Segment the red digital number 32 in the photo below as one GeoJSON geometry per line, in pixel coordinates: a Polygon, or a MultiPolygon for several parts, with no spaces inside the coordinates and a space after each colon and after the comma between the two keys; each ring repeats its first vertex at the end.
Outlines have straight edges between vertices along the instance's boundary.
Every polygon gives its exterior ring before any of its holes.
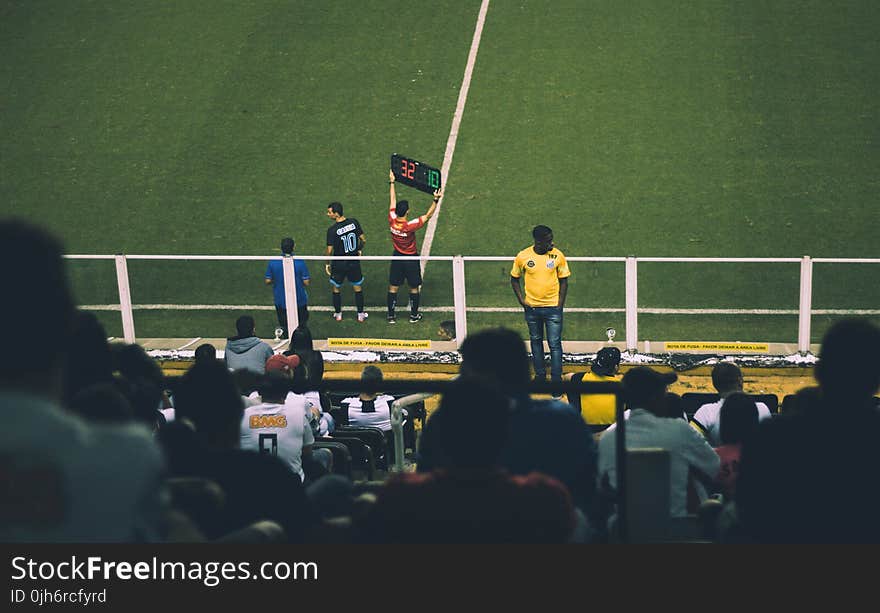
{"type": "Polygon", "coordinates": [[[413,179],[414,177],[414,172],[416,167],[415,163],[405,159],[401,160],[401,175],[406,178],[413,179]]]}

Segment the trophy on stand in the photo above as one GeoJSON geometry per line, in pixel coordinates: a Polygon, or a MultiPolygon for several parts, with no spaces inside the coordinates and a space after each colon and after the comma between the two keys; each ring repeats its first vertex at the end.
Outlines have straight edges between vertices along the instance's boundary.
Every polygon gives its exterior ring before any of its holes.
{"type": "Polygon", "coordinates": [[[616,330],[612,327],[607,327],[605,333],[606,331],[607,338],[609,343],[612,343],[616,335],[616,330]]]}

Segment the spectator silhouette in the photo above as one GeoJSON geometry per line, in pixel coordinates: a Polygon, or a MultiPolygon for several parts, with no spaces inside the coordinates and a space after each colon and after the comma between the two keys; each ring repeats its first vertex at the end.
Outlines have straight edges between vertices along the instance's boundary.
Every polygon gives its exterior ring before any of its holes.
{"type": "Polygon", "coordinates": [[[716,480],[726,500],[731,500],[735,498],[736,486],[741,458],[741,451],[743,443],[754,435],[759,424],[758,409],[754,400],[745,393],[734,393],[727,398],[722,406],[720,414],[720,435],[721,445],[714,449],[719,456],[721,463],[716,480]]]}
{"type": "Polygon", "coordinates": [[[95,383],[78,391],[68,403],[68,408],[74,413],[86,420],[94,423],[115,424],[121,424],[128,423],[134,420],[135,414],[129,399],[123,394],[117,381],[109,383],[95,383]]]}
{"type": "Polygon", "coordinates": [[[194,364],[176,385],[175,404],[177,419],[160,431],[159,437],[165,449],[173,476],[206,478],[217,483],[225,493],[226,503],[220,513],[196,519],[207,537],[214,539],[263,519],[275,521],[282,526],[290,542],[303,542],[313,521],[313,514],[300,478],[282,461],[274,456],[239,449],[240,429],[244,408],[242,398],[230,372],[218,362],[194,364]]]}
{"type": "Polygon", "coordinates": [[[817,386],[809,386],[799,390],[793,395],[784,399],[780,411],[787,416],[821,410],[822,398],[821,389],[817,386]]]}
{"type": "Polygon", "coordinates": [[[509,399],[494,388],[462,378],[453,388],[444,394],[440,405],[426,425],[426,434],[433,442],[434,469],[426,473],[400,473],[393,475],[378,493],[377,499],[360,526],[362,539],[372,542],[481,543],[560,543],[570,539],[576,524],[576,517],[567,489],[553,478],[535,473],[524,476],[513,476],[503,470],[500,462],[511,416],[509,399]]]}
{"type": "Polygon", "coordinates": [[[68,405],[78,392],[94,384],[104,384],[113,382],[113,365],[110,347],[104,327],[92,312],[76,310],[74,316],[72,330],[65,356],[63,402],[68,405]]]}
{"type": "Polygon", "coordinates": [[[283,353],[286,355],[296,355],[299,357],[301,366],[303,368],[308,388],[313,389],[319,387],[322,381],[324,370],[324,362],[322,353],[314,350],[312,334],[309,328],[304,325],[300,325],[293,332],[288,350],[283,353]]]}
{"type": "Polygon", "coordinates": [[[838,322],[829,329],[823,339],[814,374],[820,388],[819,402],[809,410],[791,415],[784,414],[761,423],[754,437],[744,444],[737,488],[736,509],[740,527],[748,538],[762,542],[839,543],[880,543],[880,492],[874,485],[880,470],[880,453],[876,444],[880,437],[880,417],[872,396],[880,385],[880,328],[864,319],[846,319],[838,322]]]}
{"type": "Polygon", "coordinates": [[[216,349],[211,343],[203,343],[197,347],[194,353],[194,361],[198,363],[207,361],[209,362],[217,359],[216,349]]]}
{"type": "MultiPolygon", "coordinates": [[[[596,446],[590,430],[580,415],[569,404],[554,400],[539,400],[530,398],[527,391],[530,383],[529,357],[522,339],[518,333],[509,329],[498,328],[480,331],[467,337],[460,348],[462,359],[460,376],[481,381],[505,394],[511,400],[512,412],[508,423],[509,431],[500,460],[502,466],[514,475],[524,475],[534,471],[541,472],[557,479],[568,487],[575,505],[590,517],[595,487],[596,463],[596,446]]],[[[418,471],[432,470],[436,465],[432,440],[426,427],[420,440],[418,471]]],[[[481,434],[490,435],[485,429],[493,427],[483,420],[478,426],[481,434]]],[[[476,427],[464,419],[459,427],[470,429],[476,427]]]]}
{"type": "Polygon", "coordinates": [[[112,352],[115,368],[121,377],[116,381],[120,389],[130,402],[134,411],[134,417],[154,431],[167,420],[163,412],[172,406],[165,390],[165,378],[160,366],[139,344],[129,344],[127,345],[113,345],[112,352]]]}
{"type": "MultiPolygon", "coordinates": [[[[675,373],[661,373],[643,366],[630,369],[622,379],[625,400],[630,409],[626,424],[626,449],[647,448],[665,448],[670,454],[670,482],[669,517],[683,517],[687,515],[688,483],[691,471],[707,482],[714,478],[719,469],[719,458],[703,437],[682,419],[668,417],[667,386],[677,380],[675,373]]],[[[602,482],[616,490],[616,428],[613,424],[603,434],[599,442],[599,476],[602,482]]]]}
{"type": "Polygon", "coordinates": [[[666,392],[666,398],[665,409],[662,416],[672,418],[682,419],[688,421],[687,415],[685,411],[683,402],[681,396],[672,392],[666,392]]]}
{"type": "MultiPolygon", "coordinates": [[[[721,445],[719,430],[720,421],[719,417],[721,407],[727,397],[734,393],[743,392],[744,381],[741,369],[735,364],[730,362],[720,362],[713,367],[712,374],[712,382],[720,396],[720,400],[700,406],[695,413],[691,421],[704,434],[711,445],[716,446],[721,445]]],[[[764,402],[756,402],[759,413],[759,419],[763,420],[771,417],[771,412],[764,402]]]]}
{"type": "Polygon", "coordinates": [[[314,350],[312,334],[308,327],[301,325],[292,333],[289,349],[283,353],[288,356],[293,355],[299,357],[301,374],[305,382],[306,391],[303,393],[307,400],[317,412],[312,412],[312,426],[316,436],[326,436],[333,433],[335,429],[335,421],[330,413],[331,407],[331,400],[327,391],[321,390],[324,371],[324,362],[322,352],[314,350]]]}
{"type": "Polygon", "coordinates": [[[4,333],[4,340],[16,350],[0,353],[0,459],[2,514],[0,542],[84,542],[154,540],[164,537],[164,508],[160,501],[161,454],[146,430],[133,426],[92,426],[60,407],[65,387],[65,365],[72,335],[75,312],[59,241],[46,232],[28,223],[8,219],[0,221],[0,275],[6,295],[0,302],[0,319],[12,323],[4,333]],[[34,333],[50,323],[61,351],[48,351],[33,339],[34,333]]]}

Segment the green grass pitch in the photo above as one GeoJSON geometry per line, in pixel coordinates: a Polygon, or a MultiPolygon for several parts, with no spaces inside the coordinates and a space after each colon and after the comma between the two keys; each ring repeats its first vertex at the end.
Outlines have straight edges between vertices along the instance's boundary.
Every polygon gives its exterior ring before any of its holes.
{"type": "MultiPolygon", "coordinates": [[[[0,14],[0,215],[23,215],[60,233],[70,253],[275,255],[282,235],[295,236],[298,254],[323,254],[327,203],[338,199],[364,225],[368,255],[391,254],[386,222],[388,161],[394,151],[441,166],[480,2],[476,0],[325,2],[313,1],[3,0],[0,14]]],[[[530,227],[541,222],[554,228],[556,243],[568,256],[880,257],[876,222],[880,137],[877,95],[880,90],[880,5],[869,2],[679,0],[675,2],[491,1],[431,254],[512,255],[530,243],[530,227]]],[[[797,309],[798,265],[644,264],[640,264],[640,307],[797,309]]],[[[262,263],[136,262],[129,262],[135,304],[272,304],[262,263]]],[[[644,315],[640,316],[640,337],[649,339],[791,341],[797,338],[796,316],[644,315]]],[[[338,325],[324,312],[314,312],[310,323],[316,336],[433,337],[437,322],[452,315],[432,312],[416,327],[402,321],[390,332],[383,318],[388,264],[368,263],[365,288],[371,319],[363,326],[354,322],[350,289],[345,291],[346,319],[338,325]]],[[[815,265],[814,309],[878,309],[880,265],[815,265]]],[[[139,337],[231,335],[235,311],[135,311],[139,337]]],[[[568,307],[624,307],[623,264],[574,263],[568,307]]],[[[509,263],[488,262],[468,265],[468,305],[515,307],[508,281],[509,263]]],[[[113,262],[71,262],[76,291],[82,304],[117,303],[113,262]]],[[[623,330],[623,314],[568,314],[565,339],[601,340],[608,324],[623,330]]],[[[451,265],[429,263],[422,298],[426,306],[452,305],[451,265]]],[[[320,262],[310,262],[312,305],[329,305],[330,294],[320,262]]],[[[469,317],[470,328],[503,323],[526,333],[520,314],[476,314],[469,317]]],[[[400,186],[419,214],[427,208],[429,197],[400,186]]],[[[118,313],[101,312],[109,335],[122,335],[118,313]]],[[[254,313],[265,336],[275,324],[272,310],[254,313]]],[[[835,317],[814,316],[815,343],[835,317]]]]}

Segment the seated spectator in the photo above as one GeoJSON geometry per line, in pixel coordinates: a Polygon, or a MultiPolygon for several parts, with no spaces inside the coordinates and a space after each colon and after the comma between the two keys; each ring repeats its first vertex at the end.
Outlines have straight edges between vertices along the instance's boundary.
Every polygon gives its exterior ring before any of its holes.
{"type": "Polygon", "coordinates": [[[295,355],[299,357],[300,365],[304,370],[308,388],[313,388],[318,387],[322,381],[324,369],[324,362],[322,353],[314,350],[312,334],[308,327],[301,325],[292,332],[289,350],[284,352],[285,355],[295,355]]]}
{"type": "Polygon", "coordinates": [[[665,409],[662,416],[667,417],[681,419],[688,421],[687,415],[685,411],[681,396],[672,392],[667,392],[666,399],[665,409]]]}
{"type": "Polygon", "coordinates": [[[164,467],[160,451],[144,428],[128,426],[93,426],[60,407],[66,380],[64,369],[69,356],[75,311],[60,243],[53,236],[27,223],[9,219],[0,221],[0,274],[6,296],[0,303],[0,320],[11,323],[4,332],[4,341],[15,350],[0,353],[0,503],[0,542],[76,542],[85,543],[159,540],[164,537],[164,510],[160,484],[164,467]],[[60,351],[46,351],[42,344],[33,342],[33,333],[50,325],[60,351]]]}
{"type": "Polygon", "coordinates": [[[361,386],[362,392],[357,396],[345,398],[340,402],[348,410],[348,421],[351,426],[361,426],[376,427],[387,433],[391,431],[391,422],[390,407],[395,397],[380,393],[383,377],[382,370],[372,364],[363,368],[361,376],[361,386]]]}
{"type": "Polygon", "coordinates": [[[427,473],[398,473],[392,476],[378,492],[377,499],[359,525],[360,539],[368,542],[389,543],[560,543],[571,540],[577,520],[568,492],[562,484],[550,477],[534,473],[524,476],[513,476],[504,471],[500,462],[510,416],[509,400],[498,391],[475,382],[462,380],[454,388],[443,395],[440,406],[426,425],[434,445],[434,469],[427,473]],[[461,427],[466,422],[472,427],[461,427]]]}
{"type": "MultiPolygon", "coordinates": [[[[311,454],[314,437],[309,424],[305,397],[299,394],[288,395],[290,388],[290,379],[274,369],[271,363],[260,389],[262,403],[247,407],[244,411],[241,422],[240,433],[241,449],[271,454],[284,461],[287,466],[305,482],[305,474],[303,470],[303,457],[311,454]]],[[[273,358],[290,359],[280,355],[273,358]]]]}
{"type": "MultiPolygon", "coordinates": [[[[361,391],[358,396],[345,398],[340,402],[346,411],[349,426],[364,427],[374,427],[382,430],[385,436],[389,464],[395,461],[395,457],[391,418],[391,406],[395,399],[390,395],[380,393],[383,376],[382,370],[375,366],[369,365],[362,370],[361,381],[361,391]]],[[[406,419],[408,415],[406,409],[402,409],[402,418],[406,419]]]]}
{"type": "Polygon", "coordinates": [[[880,453],[876,450],[880,436],[880,415],[872,398],[880,386],[880,328],[866,319],[845,319],[834,324],[824,336],[814,373],[822,397],[808,410],[791,415],[783,415],[761,422],[755,435],[743,445],[735,503],[741,531],[751,540],[762,542],[793,543],[880,543],[880,490],[873,485],[880,471],[880,453]]]}
{"type": "Polygon", "coordinates": [[[64,367],[64,383],[63,401],[66,406],[78,392],[94,384],[104,384],[113,382],[113,364],[110,347],[104,327],[93,313],[79,310],[75,311],[69,344],[65,351],[66,361],[64,367]]]}
{"type": "MultiPolygon", "coordinates": [[[[612,394],[583,394],[569,393],[567,398],[572,407],[579,411],[584,419],[588,424],[596,426],[612,424],[616,418],[616,397],[612,394]]],[[[604,347],[597,352],[589,372],[569,374],[565,375],[565,379],[578,383],[583,382],[596,382],[617,381],[617,376],[621,359],[621,351],[615,347],[604,347]]]]}
{"type": "MultiPolygon", "coordinates": [[[[703,481],[710,482],[718,472],[720,461],[718,456],[702,436],[681,419],[664,417],[667,410],[667,386],[678,379],[675,373],[661,373],[643,366],[630,369],[622,379],[625,401],[631,410],[626,422],[626,449],[655,447],[668,450],[670,457],[670,517],[687,517],[688,478],[691,472],[697,473],[703,481]]],[[[598,474],[600,487],[617,490],[616,468],[617,464],[615,426],[610,426],[599,440],[599,465],[598,474]]]]}
{"type": "Polygon", "coordinates": [[[242,369],[233,371],[233,378],[237,386],[241,393],[245,406],[252,406],[262,402],[259,392],[260,383],[262,383],[263,377],[254,372],[249,370],[242,369]]]}
{"type": "MultiPolygon", "coordinates": [[[[512,414],[507,422],[509,429],[500,460],[501,466],[514,475],[523,475],[533,472],[541,472],[557,479],[568,488],[576,506],[589,516],[592,512],[596,470],[596,445],[589,428],[580,415],[570,405],[556,400],[534,399],[528,396],[530,381],[530,361],[522,338],[517,332],[503,328],[483,330],[467,336],[460,349],[462,360],[459,375],[481,381],[500,390],[509,398],[512,405],[512,414]]],[[[418,468],[420,472],[433,470],[436,466],[434,443],[426,428],[420,439],[418,454],[418,468]]],[[[478,425],[482,428],[492,428],[483,419],[478,425]]],[[[476,427],[465,421],[461,426],[466,429],[476,427]]],[[[489,435],[489,432],[481,430],[481,434],[489,435]]]]}
{"type": "Polygon", "coordinates": [[[806,414],[813,411],[820,411],[822,403],[822,396],[820,388],[816,386],[810,386],[799,390],[786,402],[784,401],[781,410],[782,414],[789,416],[800,414],[806,414]]]}
{"type": "Polygon", "coordinates": [[[216,349],[211,343],[203,343],[196,348],[194,354],[194,361],[198,363],[206,361],[210,362],[217,359],[217,354],[216,349]]]}
{"type": "Polygon", "coordinates": [[[134,419],[134,411],[127,397],[121,392],[118,383],[99,383],[91,385],[77,392],[67,405],[70,410],[87,421],[95,423],[114,424],[122,424],[131,423],[134,419]]]}
{"type": "Polygon", "coordinates": [[[720,416],[720,432],[721,446],[714,448],[720,459],[721,465],[716,479],[726,500],[734,500],[736,491],[736,483],[738,476],[742,444],[753,435],[757,429],[759,421],[756,403],[752,398],[743,393],[734,393],[727,398],[722,406],[720,416]]]}
{"type": "Polygon", "coordinates": [[[254,320],[251,316],[243,315],[236,320],[237,336],[228,338],[225,350],[225,360],[228,368],[233,371],[243,369],[250,370],[261,375],[265,373],[265,363],[274,353],[270,345],[259,339],[255,334],[255,325],[254,320]]]}
{"type": "Polygon", "coordinates": [[[118,344],[113,346],[112,352],[115,368],[118,372],[117,385],[130,401],[135,414],[135,419],[154,431],[167,421],[163,412],[172,406],[165,389],[165,378],[160,365],[138,344],[118,344]]]}
{"type": "MultiPolygon", "coordinates": [[[[306,373],[297,355],[289,355],[276,354],[269,359],[266,366],[267,376],[271,373],[278,373],[286,380],[286,395],[283,400],[284,404],[304,407],[307,427],[311,430],[312,438],[322,436],[320,429],[322,416],[320,406],[311,400],[305,390],[307,385],[306,378],[306,373]]],[[[315,449],[310,448],[302,456],[302,470],[304,474],[305,483],[308,484],[326,475],[332,471],[333,461],[332,451],[323,448],[315,449]]],[[[246,405],[250,407],[265,402],[260,394],[251,395],[246,405]]],[[[261,391],[266,382],[264,378],[260,384],[261,391]]]]}
{"type": "Polygon", "coordinates": [[[159,438],[165,450],[172,477],[199,477],[215,481],[225,493],[226,502],[221,512],[205,517],[194,518],[210,540],[248,526],[257,520],[266,519],[278,522],[284,529],[290,542],[303,542],[315,519],[313,508],[308,500],[300,477],[282,460],[274,456],[239,449],[241,425],[244,409],[242,400],[231,374],[221,362],[194,364],[177,384],[175,398],[177,420],[160,431],[159,438]]]}
{"type": "MultiPolygon", "coordinates": [[[[719,416],[721,407],[725,399],[733,393],[743,392],[743,378],[741,369],[735,364],[730,362],[720,362],[712,369],[712,379],[713,385],[720,395],[720,400],[705,404],[698,408],[691,421],[704,435],[712,446],[717,446],[721,444],[719,432],[719,416]]],[[[761,420],[771,417],[771,413],[767,405],[762,402],[756,402],[761,420]]]]}
{"type": "Polygon", "coordinates": [[[317,411],[316,418],[312,422],[314,432],[316,436],[327,436],[335,430],[335,421],[330,413],[331,405],[330,398],[326,391],[319,391],[323,381],[324,363],[322,352],[314,350],[312,335],[308,327],[301,325],[291,335],[290,348],[283,354],[297,356],[301,362],[299,367],[303,372],[306,390],[304,394],[306,398],[317,411]]]}

